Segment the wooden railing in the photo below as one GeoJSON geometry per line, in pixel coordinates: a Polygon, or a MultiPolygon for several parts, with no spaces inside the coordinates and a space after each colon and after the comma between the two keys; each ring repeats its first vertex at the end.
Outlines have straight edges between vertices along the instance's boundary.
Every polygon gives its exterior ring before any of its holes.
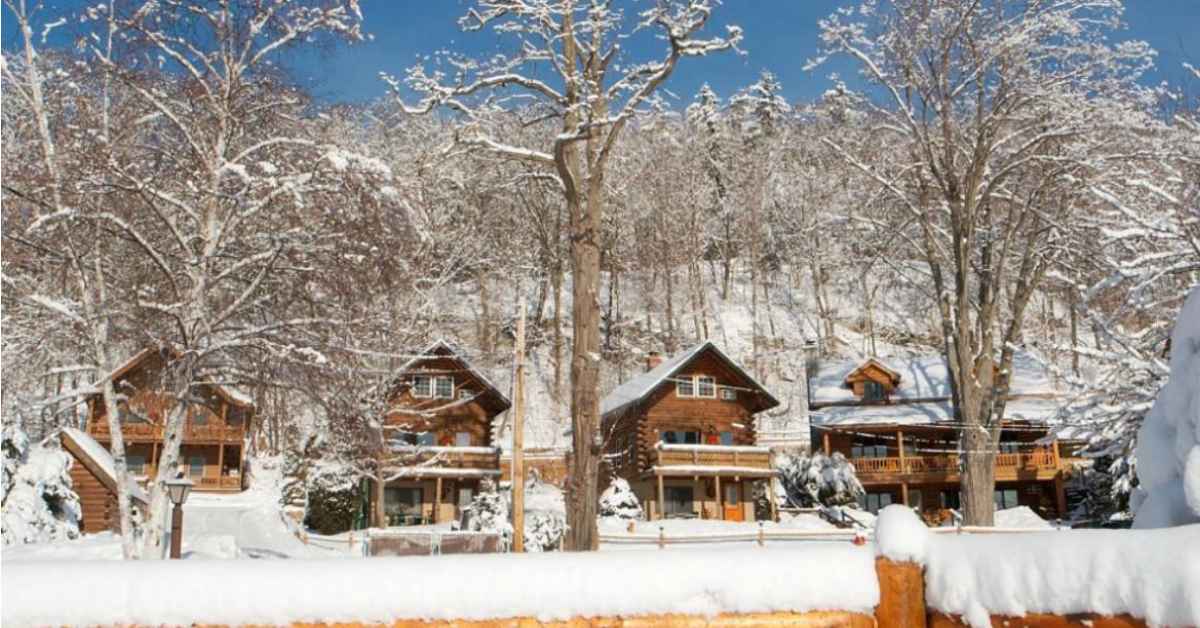
{"type": "MultiPolygon", "coordinates": [[[[215,490],[240,490],[242,485],[242,478],[239,476],[227,475],[219,476],[199,476],[191,475],[187,477],[194,482],[194,488],[198,490],[208,491],[215,490]]],[[[157,476],[157,468],[152,465],[147,465],[139,476],[145,478],[149,481],[157,476]]]]}
{"type": "Polygon", "coordinates": [[[770,469],[770,452],[765,448],[710,445],[701,446],[670,446],[657,449],[656,465],[661,466],[703,466],[744,467],[770,469]]]}
{"type": "MultiPolygon", "coordinates": [[[[950,474],[957,473],[959,466],[959,457],[955,454],[930,456],[882,457],[850,458],[858,475],[885,474],[950,474]]],[[[997,454],[994,467],[998,470],[1031,471],[1052,470],[1057,468],[1055,457],[1052,451],[1039,451],[997,454]]]]}
{"type": "Polygon", "coordinates": [[[398,465],[407,466],[429,465],[436,467],[494,469],[500,469],[500,449],[489,447],[413,447],[411,448],[396,448],[392,450],[393,458],[391,462],[398,465]]]}
{"type": "MultiPolygon", "coordinates": [[[[245,431],[242,425],[227,425],[218,423],[208,424],[198,424],[190,423],[185,426],[183,441],[211,441],[231,443],[239,443],[244,440],[245,431]]],[[[133,441],[146,440],[162,440],[164,429],[161,425],[149,423],[129,423],[122,425],[122,434],[125,439],[133,441]]],[[[108,423],[104,421],[97,421],[90,424],[89,432],[92,436],[102,439],[107,439],[111,434],[108,423]]]]}

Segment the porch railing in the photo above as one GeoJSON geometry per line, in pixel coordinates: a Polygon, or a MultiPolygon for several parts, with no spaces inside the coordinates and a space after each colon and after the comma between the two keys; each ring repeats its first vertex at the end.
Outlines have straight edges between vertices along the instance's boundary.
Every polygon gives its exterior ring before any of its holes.
{"type": "Polygon", "coordinates": [[[765,447],[708,445],[676,445],[660,444],[656,449],[656,466],[678,466],[682,465],[701,466],[744,467],[770,469],[770,449],[765,447]]]}
{"type": "MultiPolygon", "coordinates": [[[[861,475],[884,474],[906,474],[951,473],[958,471],[960,457],[955,454],[926,456],[880,457],[851,458],[850,462],[854,465],[856,472],[861,475]]],[[[1034,451],[1028,452],[996,454],[995,469],[1002,470],[1033,471],[1057,469],[1057,465],[1053,451],[1034,451]]]]}
{"type": "MultiPolygon", "coordinates": [[[[227,425],[218,423],[210,424],[196,424],[190,423],[185,425],[183,441],[214,441],[230,443],[241,442],[245,436],[245,431],[242,425],[227,425]]],[[[129,440],[162,440],[164,429],[161,425],[149,423],[128,423],[121,426],[122,435],[129,440]]],[[[89,428],[89,434],[103,439],[112,435],[107,421],[98,421],[91,424],[89,428]]]]}

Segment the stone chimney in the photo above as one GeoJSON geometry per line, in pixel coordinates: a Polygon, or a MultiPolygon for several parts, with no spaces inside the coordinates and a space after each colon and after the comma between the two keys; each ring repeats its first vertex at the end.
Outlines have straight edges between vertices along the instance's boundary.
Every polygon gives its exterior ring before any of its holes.
{"type": "Polygon", "coordinates": [[[664,358],[660,352],[656,351],[651,351],[647,354],[645,364],[647,372],[651,371],[662,363],[664,358]]]}

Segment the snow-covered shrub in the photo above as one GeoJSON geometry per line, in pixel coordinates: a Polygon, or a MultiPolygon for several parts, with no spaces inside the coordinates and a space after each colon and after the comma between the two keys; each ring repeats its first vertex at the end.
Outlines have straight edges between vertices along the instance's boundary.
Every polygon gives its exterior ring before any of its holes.
{"type": "Polygon", "coordinates": [[[306,516],[308,496],[308,476],[315,457],[319,439],[315,433],[295,437],[297,441],[293,446],[287,447],[283,455],[282,469],[281,504],[285,512],[299,520],[306,516]]]}
{"type": "Polygon", "coordinates": [[[310,472],[306,483],[307,505],[305,526],[321,534],[334,534],[346,531],[352,528],[361,506],[361,498],[356,475],[350,468],[344,465],[323,462],[314,466],[310,472]]]}
{"type": "Polygon", "coordinates": [[[755,517],[756,521],[768,521],[772,520],[772,510],[771,506],[772,492],[771,480],[757,481],[752,484],[751,500],[754,505],[755,517]]]}
{"type": "Polygon", "coordinates": [[[601,495],[599,501],[599,515],[603,518],[614,518],[624,520],[640,520],[643,516],[643,510],[635,494],[627,481],[619,477],[614,477],[609,486],[601,495]]]}
{"type": "Polygon", "coordinates": [[[851,504],[864,494],[864,489],[856,477],[854,467],[839,451],[828,457],[819,451],[809,455],[799,454],[781,454],[778,463],[781,481],[789,504],[799,507],[832,506],[851,504]]]}
{"type": "Polygon", "coordinates": [[[1098,522],[1113,520],[1124,520],[1130,518],[1129,505],[1130,487],[1126,479],[1131,475],[1124,470],[1128,460],[1125,456],[1111,457],[1099,457],[1086,463],[1078,463],[1074,469],[1067,487],[1069,494],[1074,493],[1081,497],[1073,506],[1068,518],[1074,521],[1087,520],[1098,522]]]}
{"type": "Polygon", "coordinates": [[[18,468],[26,458],[29,444],[27,434],[15,423],[10,423],[3,427],[2,438],[0,442],[0,453],[3,463],[0,473],[0,504],[4,503],[7,495],[15,481],[18,468]]]}
{"type": "Polygon", "coordinates": [[[1170,348],[1170,375],[1139,431],[1136,451],[1139,486],[1133,493],[1131,503],[1135,511],[1134,527],[1143,528],[1167,527],[1200,522],[1200,285],[1193,288],[1178,317],[1170,348]]]}
{"type": "Polygon", "coordinates": [[[564,514],[552,512],[535,512],[526,514],[525,523],[524,542],[525,552],[541,552],[559,549],[567,528],[564,514]]]}
{"type": "MultiPolygon", "coordinates": [[[[78,497],[73,489],[69,472],[72,462],[70,455],[63,451],[57,438],[53,437],[33,448],[28,450],[15,469],[9,490],[5,493],[2,509],[3,544],[36,543],[76,538],[80,535],[79,526],[81,507],[78,497]]],[[[19,437],[14,437],[14,446],[19,437]]]]}
{"type": "Polygon", "coordinates": [[[468,530],[482,532],[500,534],[504,545],[510,544],[512,536],[513,529],[509,519],[509,507],[504,495],[497,491],[495,484],[492,480],[485,478],[480,483],[478,491],[467,508],[468,514],[468,530]]]}

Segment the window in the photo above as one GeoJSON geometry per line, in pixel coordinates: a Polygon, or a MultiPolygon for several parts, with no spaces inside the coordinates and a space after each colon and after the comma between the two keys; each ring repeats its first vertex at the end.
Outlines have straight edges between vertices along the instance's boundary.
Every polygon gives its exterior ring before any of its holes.
{"type": "Polygon", "coordinates": [[[700,444],[700,433],[695,431],[666,430],[661,432],[660,436],[661,442],[668,444],[700,444]]]}
{"type": "Polygon", "coordinates": [[[961,501],[959,490],[943,490],[940,494],[940,504],[943,509],[959,510],[961,501]]]}
{"type": "Polygon", "coordinates": [[[923,510],[923,493],[920,489],[909,488],[908,495],[908,506],[919,511],[923,510]]]}
{"type": "Polygon", "coordinates": [[[432,377],[421,375],[413,377],[412,384],[412,396],[420,398],[425,398],[432,397],[432,377]]]}
{"type": "Polygon", "coordinates": [[[1012,454],[1019,453],[1019,442],[1003,441],[999,443],[999,453],[1012,454]]]}
{"type": "Polygon", "coordinates": [[[721,431],[719,437],[720,435],[720,445],[731,446],[734,444],[732,432],[728,431],[721,431]]]}
{"type": "Polygon", "coordinates": [[[666,516],[690,515],[694,514],[694,501],[693,488],[689,486],[668,486],[664,488],[664,500],[663,511],[666,516]]]}
{"type": "Polygon", "coordinates": [[[418,433],[410,432],[405,432],[400,435],[399,440],[407,445],[416,446],[432,446],[435,444],[434,439],[434,434],[431,432],[422,432],[418,433]]]}
{"type": "Polygon", "coordinates": [[[129,454],[126,458],[127,469],[131,473],[140,475],[145,472],[145,455],[129,454]]]}
{"type": "Polygon", "coordinates": [[[878,382],[869,380],[864,382],[863,397],[865,401],[883,401],[885,398],[885,393],[883,385],[878,382]]]}
{"type": "Polygon", "coordinates": [[[680,378],[676,380],[676,389],[678,397],[694,397],[694,384],[691,378],[686,377],[684,378],[680,378]]]}
{"type": "Polygon", "coordinates": [[[192,456],[188,458],[188,475],[194,477],[203,477],[205,465],[205,456],[192,456]]]}
{"type": "Polygon", "coordinates": [[[717,398],[717,391],[716,382],[713,377],[700,375],[702,376],[683,376],[675,378],[676,386],[676,392],[678,397],[699,398],[717,398]]]}
{"type": "Polygon", "coordinates": [[[457,394],[457,398],[460,400],[464,400],[469,399],[475,394],[471,391],[466,389],[460,388],[457,394]]]}
{"type": "Polygon", "coordinates": [[[471,446],[471,434],[468,432],[456,432],[455,437],[455,446],[462,447],[466,447],[471,446]]]}
{"type": "Polygon", "coordinates": [[[879,493],[866,493],[859,498],[859,503],[860,507],[874,514],[884,507],[892,504],[892,494],[888,492],[883,492],[879,493]]]}
{"type": "Polygon", "coordinates": [[[716,386],[714,378],[706,376],[698,376],[696,379],[696,397],[712,398],[716,398],[716,386]]]}
{"type": "Polygon", "coordinates": [[[453,399],[454,395],[454,383],[452,378],[448,377],[436,377],[435,395],[438,399],[453,399]]]}
{"type": "Polygon", "coordinates": [[[386,487],[384,498],[384,511],[391,525],[403,525],[409,523],[418,523],[422,514],[423,490],[418,487],[386,487]]]}
{"type": "Polygon", "coordinates": [[[997,510],[1011,508],[1018,506],[1017,489],[996,489],[994,492],[994,502],[997,510]]]}
{"type": "Polygon", "coordinates": [[[886,445],[853,445],[851,448],[851,458],[866,458],[887,457],[888,453],[886,445]]]}
{"type": "Polygon", "coordinates": [[[724,387],[720,389],[720,399],[728,401],[737,401],[737,390],[732,388],[724,387]]]}

